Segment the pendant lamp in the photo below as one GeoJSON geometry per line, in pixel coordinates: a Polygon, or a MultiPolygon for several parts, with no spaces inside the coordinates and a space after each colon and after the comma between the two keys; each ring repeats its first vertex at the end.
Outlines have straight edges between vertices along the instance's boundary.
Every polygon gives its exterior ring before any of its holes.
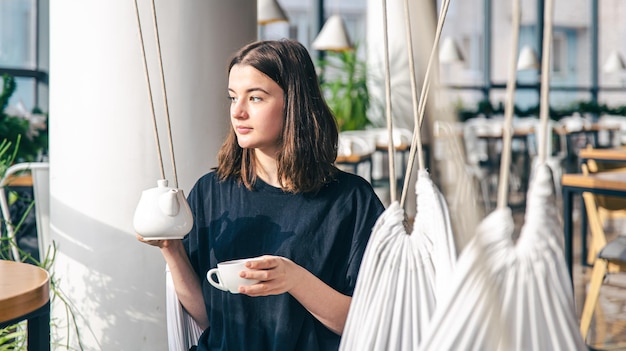
{"type": "Polygon", "coordinates": [[[446,63],[444,64],[452,63],[456,63],[463,62],[464,58],[461,51],[459,47],[455,41],[452,37],[446,37],[441,44],[441,48],[439,54],[439,59],[440,63],[446,63]]]}
{"type": "Polygon", "coordinates": [[[603,71],[606,73],[621,73],[626,71],[626,65],[622,56],[617,50],[612,51],[607,60],[603,66],[603,71]]]}
{"type": "Polygon", "coordinates": [[[348,51],[353,49],[352,45],[348,36],[344,21],[340,15],[336,14],[329,17],[320,31],[318,35],[312,43],[312,47],[317,50],[336,51],[348,51]]]}
{"type": "Polygon", "coordinates": [[[518,71],[524,70],[539,69],[539,62],[536,53],[531,46],[527,45],[521,49],[519,58],[517,66],[518,71]]]}
{"type": "Polygon", "coordinates": [[[283,9],[277,1],[278,0],[257,0],[257,23],[260,25],[265,25],[270,23],[279,22],[288,22],[288,18],[285,13],[283,9]]]}

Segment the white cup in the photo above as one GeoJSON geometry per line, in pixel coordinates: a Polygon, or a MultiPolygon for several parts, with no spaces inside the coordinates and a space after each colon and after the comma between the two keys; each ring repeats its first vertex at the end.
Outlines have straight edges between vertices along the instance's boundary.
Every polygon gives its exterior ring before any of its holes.
{"type": "Polygon", "coordinates": [[[210,269],[207,273],[207,279],[210,284],[219,289],[225,291],[229,291],[237,295],[239,286],[247,286],[255,284],[259,282],[259,280],[248,279],[240,277],[240,272],[249,269],[245,267],[245,263],[249,261],[257,260],[260,258],[248,258],[244,259],[241,259],[221,262],[217,264],[217,268],[210,269]],[[213,275],[217,277],[217,281],[213,279],[213,275]]]}

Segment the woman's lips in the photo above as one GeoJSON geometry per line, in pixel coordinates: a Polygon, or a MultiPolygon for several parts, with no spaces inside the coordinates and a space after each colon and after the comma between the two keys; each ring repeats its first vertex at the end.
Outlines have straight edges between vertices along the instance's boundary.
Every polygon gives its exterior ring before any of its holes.
{"type": "Polygon", "coordinates": [[[236,129],[239,134],[246,134],[251,132],[252,130],[252,128],[243,126],[237,126],[236,129]]]}

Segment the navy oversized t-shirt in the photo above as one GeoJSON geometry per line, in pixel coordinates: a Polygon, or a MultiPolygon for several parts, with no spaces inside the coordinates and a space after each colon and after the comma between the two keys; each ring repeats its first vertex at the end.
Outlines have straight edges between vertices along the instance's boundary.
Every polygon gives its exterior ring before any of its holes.
{"type": "Polygon", "coordinates": [[[340,337],[324,326],[288,293],[262,297],[251,297],[241,294],[234,294],[214,288],[206,280],[207,271],[223,261],[267,255],[274,255],[288,258],[309,271],[334,289],[346,295],[352,295],[363,254],[373,226],[384,208],[368,182],[356,175],[340,172],[334,180],[315,194],[294,194],[285,192],[258,179],[253,192],[233,180],[219,182],[215,173],[211,172],[200,178],[187,198],[194,214],[194,227],[184,240],[191,263],[202,281],[202,288],[210,325],[201,338],[198,350],[338,350],[340,337]]]}

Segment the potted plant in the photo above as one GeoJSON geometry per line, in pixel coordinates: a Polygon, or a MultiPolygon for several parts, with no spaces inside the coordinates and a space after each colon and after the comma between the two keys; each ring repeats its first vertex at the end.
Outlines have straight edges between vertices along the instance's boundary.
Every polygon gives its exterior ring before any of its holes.
{"type": "Polygon", "coordinates": [[[371,124],[367,116],[367,112],[370,102],[366,79],[366,63],[357,57],[356,47],[354,50],[337,52],[330,51],[326,52],[325,57],[319,61],[320,74],[319,75],[322,90],[329,106],[335,115],[337,122],[340,131],[355,130],[361,130],[371,124]]]}

